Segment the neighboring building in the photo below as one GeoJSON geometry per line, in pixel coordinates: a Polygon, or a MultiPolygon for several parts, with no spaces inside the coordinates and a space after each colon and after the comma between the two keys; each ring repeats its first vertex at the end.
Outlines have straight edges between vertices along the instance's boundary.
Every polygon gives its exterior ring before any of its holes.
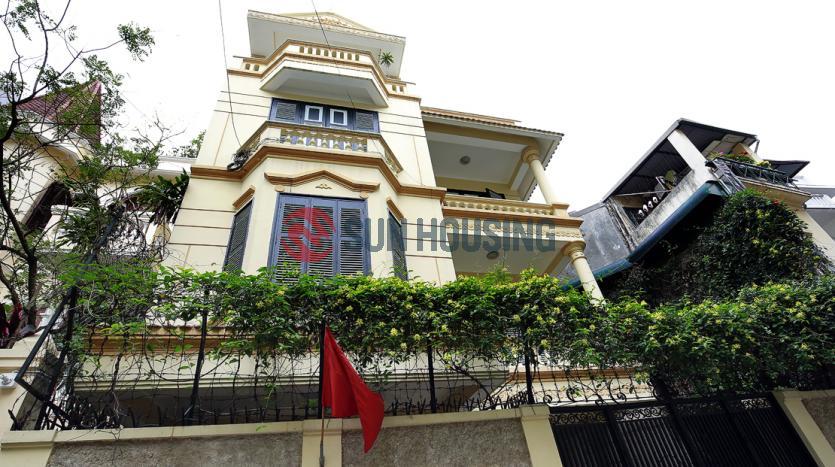
{"type": "MultiPolygon", "coordinates": [[[[26,167],[13,183],[14,192],[10,198],[13,208],[26,228],[45,231],[46,238],[55,241],[60,235],[59,222],[72,206],[72,195],[57,179],[59,175],[72,172],[80,160],[91,155],[94,145],[100,141],[101,123],[97,114],[90,123],[76,123],[69,131],[66,124],[60,122],[60,113],[71,105],[70,97],[59,93],[39,97],[19,106],[18,110],[31,124],[30,134],[37,138],[37,143],[27,142],[22,143],[13,138],[5,143],[4,151],[7,156],[21,158],[27,161],[26,167]]],[[[189,169],[193,160],[180,157],[161,157],[156,167],[141,170],[138,175],[156,177],[172,178],[189,169]]],[[[99,100],[102,89],[100,83],[95,81],[85,85],[84,94],[90,96],[91,101],[99,100]]],[[[103,192],[102,197],[106,199],[108,194],[103,192]]]]}
{"type": "Polygon", "coordinates": [[[805,206],[808,214],[835,240],[835,186],[823,186],[801,185],[798,187],[812,194],[812,197],[807,201],[805,206]]]}
{"type": "Polygon", "coordinates": [[[755,135],[706,125],[681,118],[673,124],[604,197],[603,201],[571,214],[582,218],[584,222],[581,228],[588,243],[586,254],[597,278],[606,277],[626,269],[638,262],[662,240],[705,218],[698,213],[713,212],[723,197],[744,188],[753,189],[786,203],[806,225],[815,242],[831,260],[835,260],[835,240],[816,219],[826,220],[827,213],[815,211],[824,198],[815,196],[809,189],[795,185],[794,177],[809,162],[769,160],[765,166],[755,149],[760,143],[755,135]],[[750,158],[751,163],[714,156],[718,154],[735,155],[750,158]]]}
{"type": "Polygon", "coordinates": [[[482,274],[502,265],[515,275],[527,268],[556,275],[571,261],[585,274],[584,287],[595,296],[601,296],[584,258],[579,219],[571,217],[550,186],[544,171],[563,137],[560,133],[523,127],[515,120],[423,107],[414,84],[400,78],[405,38],[380,33],[332,13],[306,14],[280,15],[250,11],[247,16],[251,53],[227,71],[229,88],[221,91],[169,245],[172,253],[166,264],[205,270],[240,268],[249,274],[264,266],[288,267],[322,275],[365,273],[379,277],[394,274],[439,283],[454,280],[457,274],[482,274]],[[539,185],[546,203],[527,202],[535,186],[539,185]],[[310,245],[304,230],[318,239],[310,245]]]}

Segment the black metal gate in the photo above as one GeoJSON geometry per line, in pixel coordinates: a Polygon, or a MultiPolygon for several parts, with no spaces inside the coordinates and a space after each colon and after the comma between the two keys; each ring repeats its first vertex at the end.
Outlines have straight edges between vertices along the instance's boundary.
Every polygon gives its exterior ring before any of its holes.
{"type": "Polygon", "coordinates": [[[552,407],[551,423],[563,466],[815,466],[814,461],[771,394],[724,398],[704,398],[669,401],[581,407],[552,407]]]}

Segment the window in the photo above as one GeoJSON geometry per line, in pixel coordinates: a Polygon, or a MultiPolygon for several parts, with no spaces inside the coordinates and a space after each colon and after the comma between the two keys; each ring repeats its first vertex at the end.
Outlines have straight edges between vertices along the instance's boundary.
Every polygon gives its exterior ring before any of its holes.
{"type": "Polygon", "coordinates": [[[391,213],[389,213],[389,240],[393,258],[393,272],[394,276],[404,280],[408,280],[408,273],[405,254],[405,241],[403,237],[402,225],[398,219],[391,213]]]}
{"type": "Polygon", "coordinates": [[[277,99],[274,103],[274,110],[272,113],[274,119],[289,121],[295,122],[297,118],[297,104],[294,102],[279,101],[277,99]]]}
{"type": "Polygon", "coordinates": [[[305,121],[310,122],[317,122],[321,123],[323,115],[323,107],[319,106],[305,105],[305,113],[304,117],[305,121]]]}
{"type": "Polygon", "coordinates": [[[44,191],[27,218],[25,224],[26,227],[31,230],[44,230],[48,225],[52,217],[52,207],[58,205],[72,206],[71,194],[65,186],[58,182],[54,182],[44,191]]]}
{"type": "Polygon", "coordinates": [[[331,127],[366,132],[379,132],[378,112],[355,109],[336,107],[326,105],[273,98],[270,120],[295,123],[302,125],[309,125],[331,127]]]}
{"type": "Polygon", "coordinates": [[[276,267],[276,279],[280,281],[292,281],[296,273],[304,273],[325,276],[363,274],[368,273],[370,259],[367,238],[367,209],[365,201],[279,194],[276,221],[274,226],[270,265],[276,267]]]}
{"type": "Polygon", "coordinates": [[[241,269],[242,267],[250,217],[251,217],[252,201],[251,201],[235,214],[233,221],[224,264],[224,270],[230,270],[241,269]]]}
{"type": "Polygon", "coordinates": [[[332,125],[343,126],[348,126],[348,114],[347,110],[337,109],[331,108],[330,111],[330,122],[332,125]]]}

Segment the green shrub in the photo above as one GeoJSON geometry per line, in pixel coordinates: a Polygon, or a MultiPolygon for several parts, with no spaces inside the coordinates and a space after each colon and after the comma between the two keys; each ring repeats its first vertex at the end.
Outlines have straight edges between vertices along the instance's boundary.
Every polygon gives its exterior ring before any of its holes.
{"type": "Polygon", "coordinates": [[[315,350],[321,324],[325,320],[358,366],[401,363],[432,348],[443,356],[443,365],[478,358],[514,363],[526,349],[535,360],[565,368],[634,368],[640,373],[677,384],[684,382],[697,391],[741,391],[797,384],[803,373],[816,371],[835,361],[835,276],[825,276],[803,282],[770,283],[743,288],[735,298],[723,300],[684,301],[652,308],[645,302],[629,297],[596,305],[586,295],[553,278],[526,272],[514,283],[496,276],[462,278],[442,286],[420,282],[362,276],[327,279],[303,276],[293,285],[276,284],[269,269],[250,276],[231,272],[205,272],[165,269],[155,272],[143,267],[93,266],[64,279],[80,286],[79,335],[86,336],[93,331],[126,337],[143,337],[152,325],[178,336],[183,322],[199,324],[205,314],[211,332],[224,333],[223,345],[213,350],[218,356],[282,354],[296,357],[315,350]]]}

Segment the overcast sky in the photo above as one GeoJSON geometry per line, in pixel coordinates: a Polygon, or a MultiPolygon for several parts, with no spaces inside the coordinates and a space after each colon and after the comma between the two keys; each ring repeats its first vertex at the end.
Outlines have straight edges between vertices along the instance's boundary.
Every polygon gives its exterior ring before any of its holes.
{"type": "MultiPolygon", "coordinates": [[[[835,126],[835,27],[833,2],[701,1],[697,2],[587,1],[512,2],[416,1],[316,1],[317,10],[336,12],[376,30],[408,38],[401,77],[415,83],[425,105],[513,118],[528,126],[562,132],[566,135],[547,171],[558,194],[576,210],[598,201],[675,119],[681,117],[759,135],[761,157],[811,160],[804,174],[810,183],[835,185],[835,156],[830,136],[835,126]]],[[[213,1],[86,1],[75,2],[69,20],[78,25],[81,44],[96,45],[115,37],[115,24],[133,21],[151,28],[158,44],[147,62],[133,65],[121,55],[112,55],[114,66],[127,74],[128,118],[137,123],[154,113],[192,135],[206,127],[223,80],[223,58],[217,2],[213,1]]],[[[252,1],[222,1],[227,55],[249,55],[246,9],[279,13],[312,11],[311,1],[252,1]]]]}

